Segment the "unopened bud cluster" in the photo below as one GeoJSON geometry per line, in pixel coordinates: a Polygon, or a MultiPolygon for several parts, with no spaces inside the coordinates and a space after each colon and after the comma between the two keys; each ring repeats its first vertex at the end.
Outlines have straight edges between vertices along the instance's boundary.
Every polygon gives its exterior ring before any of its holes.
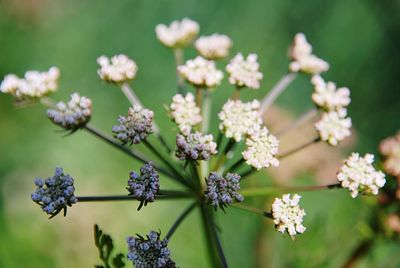
{"type": "Polygon", "coordinates": [[[177,148],[176,155],[180,160],[191,160],[195,161],[200,160],[209,160],[211,156],[217,154],[217,144],[213,140],[213,136],[210,134],[203,134],[199,132],[190,133],[186,135],[177,134],[176,141],[177,148]]]}

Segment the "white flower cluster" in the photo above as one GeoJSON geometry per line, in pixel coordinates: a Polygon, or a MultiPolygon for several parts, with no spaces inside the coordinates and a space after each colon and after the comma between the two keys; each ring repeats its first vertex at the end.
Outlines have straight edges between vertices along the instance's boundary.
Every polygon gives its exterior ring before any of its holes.
{"type": "Polygon", "coordinates": [[[158,40],[167,47],[174,48],[182,47],[186,46],[192,42],[196,37],[198,33],[200,28],[197,22],[184,17],[181,21],[173,21],[169,26],[162,24],[157,25],[155,30],[158,40]]]}
{"type": "Polygon", "coordinates": [[[271,166],[275,167],[279,165],[279,160],[275,156],[278,152],[279,140],[273,135],[271,135],[266,127],[261,127],[257,125],[249,132],[249,136],[246,140],[246,144],[247,148],[242,154],[247,164],[259,170],[263,168],[267,168],[271,166]]]}
{"type": "Polygon", "coordinates": [[[202,118],[200,114],[200,109],[196,105],[194,95],[188,92],[184,98],[181,94],[176,94],[173,98],[170,107],[170,114],[175,123],[178,125],[179,129],[182,134],[187,135],[191,132],[192,127],[196,125],[201,122],[202,118]]]}
{"type": "Polygon", "coordinates": [[[20,78],[13,74],[6,75],[0,86],[0,91],[3,93],[9,94],[16,98],[17,101],[21,101],[33,99],[40,98],[48,94],[57,90],[60,73],[59,69],[56,67],[51,67],[47,72],[31,71],[27,71],[24,76],[24,78],[20,78]]]}
{"type": "Polygon", "coordinates": [[[325,82],[321,76],[317,75],[312,78],[311,82],[314,86],[314,92],[312,95],[312,99],[315,104],[320,108],[326,111],[338,111],[341,109],[345,108],[349,105],[351,101],[350,96],[350,91],[347,87],[337,88],[336,87],[335,83],[331,82],[325,82]]]}
{"type": "Polygon", "coordinates": [[[359,193],[364,194],[371,194],[377,195],[379,188],[382,188],[386,182],[384,173],[375,169],[372,164],[374,160],[374,156],[371,154],[366,154],[363,158],[357,153],[352,153],[350,157],[344,161],[344,164],[341,168],[337,175],[337,179],[341,182],[342,187],[347,188],[351,191],[351,195],[354,199],[359,193]]]}
{"type": "Polygon", "coordinates": [[[260,89],[260,82],[263,78],[263,74],[259,70],[259,64],[257,61],[257,54],[249,54],[246,59],[245,59],[241,53],[238,53],[230,62],[226,67],[226,70],[229,74],[229,82],[233,85],[240,87],[247,87],[253,89],[260,89]]]}
{"type": "Polygon", "coordinates": [[[212,60],[221,59],[226,57],[229,55],[229,51],[232,45],[232,41],[228,36],[219,34],[214,34],[210,36],[203,36],[196,40],[195,44],[195,48],[196,48],[200,55],[207,59],[212,60]]]}
{"type": "Polygon", "coordinates": [[[239,100],[229,100],[223,105],[222,110],[218,115],[221,121],[218,128],[224,133],[226,137],[235,139],[238,143],[244,135],[248,134],[249,130],[256,125],[260,125],[262,122],[259,111],[260,105],[259,100],[254,100],[250,102],[244,103],[239,100]]]}
{"type": "Polygon", "coordinates": [[[307,228],[302,224],[304,215],[306,215],[304,209],[301,209],[298,204],[301,197],[300,195],[294,194],[292,199],[290,198],[290,194],[284,194],[281,199],[276,197],[272,205],[272,212],[273,220],[275,224],[277,231],[283,233],[287,232],[292,238],[299,233],[303,233],[307,228]]]}
{"type": "Polygon", "coordinates": [[[195,59],[189,60],[183,65],[177,67],[179,72],[182,77],[184,77],[187,81],[195,86],[200,87],[212,88],[217,86],[220,84],[223,77],[223,72],[216,69],[215,62],[207,60],[200,56],[197,56],[195,59]]]}
{"type": "Polygon", "coordinates": [[[92,103],[90,99],[84,96],[80,96],[80,94],[75,92],[71,95],[70,99],[67,103],[63,102],[58,102],[55,109],[48,109],[47,114],[50,120],[54,123],[62,127],[67,130],[75,130],[85,125],[90,119],[92,111],[92,103]]]}
{"type": "Polygon", "coordinates": [[[343,109],[337,112],[335,111],[324,113],[321,119],[314,125],[319,134],[321,140],[328,142],[329,145],[335,146],[346,137],[351,135],[350,129],[352,125],[350,118],[346,118],[346,111],[347,110],[343,109]]]}
{"type": "Polygon", "coordinates": [[[299,33],[295,35],[294,42],[290,49],[289,54],[292,60],[289,66],[290,71],[295,72],[299,72],[299,71],[310,74],[318,74],[327,71],[329,68],[329,64],[323,60],[312,54],[312,46],[308,43],[304,34],[303,33],[299,33]]]}
{"type": "Polygon", "coordinates": [[[98,70],[98,74],[102,80],[114,83],[122,83],[134,79],[136,75],[138,68],[135,62],[125,55],[121,54],[109,58],[105,56],[101,56],[97,59],[97,63],[102,67],[98,70]]]}

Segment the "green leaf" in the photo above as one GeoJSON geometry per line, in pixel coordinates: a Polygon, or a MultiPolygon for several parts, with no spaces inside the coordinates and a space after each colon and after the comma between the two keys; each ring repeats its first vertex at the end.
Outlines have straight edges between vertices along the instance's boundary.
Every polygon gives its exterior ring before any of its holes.
{"type": "MultiPolygon", "coordinates": [[[[101,261],[102,261],[104,265],[95,265],[95,268],[110,268],[112,267],[109,263],[110,258],[113,250],[114,248],[113,242],[111,236],[107,234],[104,234],[102,230],[99,228],[97,224],[95,224],[94,227],[94,238],[95,244],[98,249],[99,253],[99,257],[101,261]]],[[[113,267],[117,268],[119,268],[124,267],[124,263],[122,260],[124,256],[122,253],[118,253],[112,260],[113,267]]]]}

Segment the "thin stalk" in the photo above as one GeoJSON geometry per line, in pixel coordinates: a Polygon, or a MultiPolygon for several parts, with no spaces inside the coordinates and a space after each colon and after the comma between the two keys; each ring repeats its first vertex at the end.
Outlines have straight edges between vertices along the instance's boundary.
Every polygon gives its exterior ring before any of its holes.
{"type": "Polygon", "coordinates": [[[208,209],[205,204],[201,204],[200,208],[203,224],[205,234],[209,256],[211,264],[211,267],[219,268],[220,267],[224,267],[222,263],[221,259],[219,256],[219,251],[216,245],[216,241],[214,237],[214,232],[212,229],[214,228],[212,220],[209,215],[210,213],[208,209]],[[218,252],[218,255],[215,253],[218,252]]]}
{"type": "Polygon", "coordinates": [[[180,181],[188,187],[192,187],[193,185],[189,183],[183,175],[166,159],[153,145],[146,140],[144,140],[143,143],[151,152],[159,158],[159,160],[163,162],[180,181]]]}
{"type": "Polygon", "coordinates": [[[229,151],[233,150],[233,149],[237,143],[234,139],[230,138],[226,146],[224,147],[222,151],[219,155],[219,157],[217,161],[217,163],[213,168],[213,170],[219,170],[220,168],[225,162],[228,158],[227,157],[229,151]]]}
{"type": "Polygon", "coordinates": [[[264,187],[251,189],[246,189],[239,191],[240,194],[246,197],[255,196],[265,196],[277,193],[298,192],[316,191],[320,190],[324,190],[341,188],[341,183],[337,183],[335,184],[323,185],[307,186],[285,187],[264,187]]]}
{"type": "Polygon", "coordinates": [[[277,98],[291,83],[296,77],[298,75],[295,73],[288,73],[281,78],[271,90],[263,99],[261,102],[260,111],[261,114],[264,114],[266,111],[272,104],[277,98]]]}
{"type": "Polygon", "coordinates": [[[240,159],[235,162],[232,166],[227,169],[228,170],[232,172],[234,172],[239,168],[241,168],[239,167],[247,161],[242,157],[240,159]]]}
{"type": "Polygon", "coordinates": [[[260,215],[264,217],[271,218],[272,220],[272,213],[264,211],[264,210],[258,208],[252,207],[237,203],[233,204],[233,207],[236,208],[246,211],[254,213],[260,215]]]}
{"type": "Polygon", "coordinates": [[[215,239],[215,243],[218,255],[222,265],[222,267],[227,268],[228,266],[225,255],[223,250],[222,245],[220,241],[219,236],[216,230],[216,227],[212,220],[210,221],[212,234],[215,239]]]}
{"type": "Polygon", "coordinates": [[[257,171],[255,168],[251,167],[248,170],[238,175],[242,176],[241,177],[241,180],[243,180],[249,176],[257,171]]]}
{"type": "Polygon", "coordinates": [[[168,232],[165,238],[168,240],[170,240],[170,239],[176,230],[183,221],[190,213],[195,207],[197,203],[195,202],[193,203],[183,211],[183,212],[174,223],[168,232]]]}
{"type": "MultiPolygon", "coordinates": [[[[126,97],[132,105],[138,105],[142,107],[145,107],[137,96],[132,88],[128,83],[123,83],[120,88],[126,97]]],[[[155,121],[153,121],[153,128],[155,136],[156,136],[165,147],[168,151],[168,152],[172,152],[166,141],[163,137],[160,132],[160,128],[159,127],[155,121]]]]}
{"type": "Polygon", "coordinates": [[[316,108],[314,107],[303,114],[296,120],[294,121],[284,128],[276,132],[275,135],[276,137],[282,136],[292,130],[296,128],[306,122],[310,120],[318,114],[318,112],[316,108]]]}
{"type": "Polygon", "coordinates": [[[202,109],[202,95],[203,93],[201,88],[199,87],[197,87],[196,90],[196,105],[201,111],[202,109]]]}
{"type": "MultiPolygon", "coordinates": [[[[136,201],[138,200],[129,195],[112,195],[108,196],[77,196],[78,202],[93,202],[114,201],[136,201]]],[[[192,193],[180,191],[160,191],[156,196],[157,201],[158,200],[165,200],[176,199],[189,198],[193,197],[192,193]]]]}
{"type": "Polygon", "coordinates": [[[232,100],[236,100],[240,99],[240,88],[238,87],[237,86],[232,94],[231,98],[232,100]]]}
{"type": "Polygon", "coordinates": [[[211,94],[209,90],[204,90],[204,95],[202,111],[202,124],[201,129],[202,133],[207,133],[208,131],[210,118],[211,108],[211,94]]]}
{"type": "Polygon", "coordinates": [[[184,57],[183,50],[182,48],[175,48],[174,51],[174,56],[176,67],[176,72],[178,89],[178,93],[183,94],[184,92],[184,82],[183,77],[179,74],[178,70],[178,66],[183,65],[184,61],[184,57]]]}
{"type": "Polygon", "coordinates": [[[320,138],[318,137],[310,141],[306,142],[306,143],[299,146],[284,153],[277,155],[278,160],[279,159],[282,159],[293,154],[298,152],[303,149],[311,145],[318,143],[320,140],[320,138]]]}

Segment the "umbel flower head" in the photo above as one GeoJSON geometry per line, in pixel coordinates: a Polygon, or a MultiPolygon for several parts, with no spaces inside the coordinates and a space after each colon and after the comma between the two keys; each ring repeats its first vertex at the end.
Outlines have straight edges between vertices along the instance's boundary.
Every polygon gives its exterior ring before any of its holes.
{"type": "Polygon", "coordinates": [[[287,232],[292,239],[295,235],[299,233],[303,233],[307,228],[302,225],[304,215],[306,215],[304,209],[300,209],[299,203],[301,196],[295,193],[291,199],[289,194],[284,194],[281,199],[276,197],[272,205],[272,215],[277,231],[283,233],[287,232]]]}
{"type": "Polygon", "coordinates": [[[151,231],[145,238],[137,234],[137,237],[133,237],[131,236],[127,238],[128,250],[128,254],[127,256],[130,261],[132,261],[136,268],[175,268],[176,266],[174,261],[170,257],[170,251],[167,246],[168,246],[168,240],[166,239],[160,240],[160,232],[151,231]]]}
{"type": "Polygon", "coordinates": [[[213,88],[220,85],[221,81],[223,77],[223,72],[216,69],[215,62],[207,60],[200,56],[197,56],[195,59],[189,60],[183,65],[177,67],[179,74],[186,80],[193,85],[197,87],[208,88],[213,88]]]}
{"type": "Polygon", "coordinates": [[[100,65],[100,69],[98,69],[98,74],[101,79],[105,81],[119,84],[135,79],[138,68],[135,62],[125,55],[120,54],[109,58],[105,56],[101,56],[97,59],[97,63],[100,65]]]}
{"type": "Polygon", "coordinates": [[[186,137],[185,135],[177,134],[176,139],[176,143],[177,147],[176,156],[181,160],[191,160],[195,161],[200,160],[209,160],[210,156],[217,154],[217,144],[213,140],[213,136],[210,134],[206,135],[199,132],[189,133],[186,137]]]}
{"type": "Polygon", "coordinates": [[[292,60],[289,66],[290,71],[295,72],[303,72],[309,74],[318,74],[327,71],[329,68],[329,64],[323,60],[312,54],[312,46],[308,43],[304,34],[302,33],[297,33],[294,38],[294,42],[289,50],[289,55],[292,60]]]}
{"type": "Polygon", "coordinates": [[[91,116],[92,112],[92,103],[90,99],[86,97],[78,95],[80,93],[73,93],[67,103],[63,102],[57,103],[55,109],[47,109],[47,116],[54,124],[58,125],[67,130],[71,130],[73,131],[83,127],[86,123],[90,121],[91,116]]]}
{"type": "Polygon", "coordinates": [[[235,139],[238,142],[243,138],[254,125],[260,125],[262,122],[259,111],[260,105],[259,101],[255,100],[245,103],[239,100],[229,100],[223,105],[222,110],[218,115],[221,121],[218,128],[224,133],[226,137],[235,139]]]}
{"type": "Polygon", "coordinates": [[[196,125],[201,122],[202,118],[200,114],[200,108],[196,106],[194,95],[191,93],[187,93],[185,97],[180,94],[176,94],[173,98],[170,107],[170,114],[173,121],[177,124],[179,129],[182,134],[187,135],[191,132],[192,127],[196,125]]]}
{"type": "Polygon", "coordinates": [[[229,75],[229,83],[238,87],[247,87],[253,89],[260,89],[260,82],[263,78],[263,74],[259,70],[259,64],[257,60],[257,54],[249,54],[245,59],[241,53],[238,53],[234,58],[230,60],[230,63],[226,66],[226,70],[229,75]]]}
{"type": "Polygon", "coordinates": [[[341,168],[337,175],[337,179],[341,182],[342,187],[347,188],[351,191],[351,195],[354,199],[359,193],[364,194],[372,194],[377,195],[379,188],[383,187],[386,182],[384,173],[375,169],[372,164],[374,160],[374,156],[371,154],[366,154],[363,158],[357,153],[352,153],[350,157],[344,161],[344,164],[341,168]]]}
{"type": "Polygon", "coordinates": [[[46,212],[51,218],[55,216],[62,210],[64,210],[64,217],[66,213],[67,206],[71,206],[78,201],[74,194],[75,189],[74,186],[74,182],[73,178],[69,175],[64,173],[62,168],[58,167],[55,170],[55,175],[44,180],[40,178],[36,178],[34,182],[37,188],[31,195],[32,200],[41,206],[44,212],[46,212]]]}
{"type": "Polygon", "coordinates": [[[17,101],[35,100],[47,95],[57,90],[60,73],[59,69],[56,67],[51,67],[47,72],[31,71],[27,71],[24,76],[24,78],[20,78],[13,74],[6,75],[0,86],[0,91],[3,93],[12,95],[17,101]]]}
{"type": "Polygon", "coordinates": [[[347,112],[343,109],[337,112],[335,111],[324,113],[321,119],[314,125],[319,134],[321,140],[324,141],[333,146],[336,146],[338,143],[351,134],[350,129],[352,125],[350,118],[345,118],[347,112]]]}
{"type": "Polygon", "coordinates": [[[158,40],[164,45],[171,48],[180,48],[184,47],[188,45],[195,39],[198,34],[200,28],[198,23],[188,18],[184,18],[180,21],[173,21],[169,26],[162,24],[157,25],[155,29],[158,40]]]}
{"type": "Polygon", "coordinates": [[[383,164],[384,170],[386,173],[396,177],[400,178],[400,131],[399,133],[392,137],[387,138],[381,142],[380,147],[380,151],[384,158],[383,164]]]}
{"type": "Polygon", "coordinates": [[[112,131],[115,137],[121,141],[124,144],[128,143],[133,144],[137,144],[146,139],[153,131],[153,111],[143,108],[139,105],[135,104],[133,107],[129,108],[127,116],[119,116],[119,125],[113,126],[112,131]]]}
{"type": "Polygon", "coordinates": [[[130,195],[137,199],[140,203],[138,210],[140,210],[143,205],[146,206],[148,202],[153,202],[159,190],[160,185],[159,182],[159,176],[157,170],[153,166],[151,161],[140,168],[140,175],[132,170],[130,173],[130,178],[128,181],[128,185],[127,189],[130,195]]]}
{"type": "Polygon", "coordinates": [[[232,45],[232,41],[228,36],[219,34],[214,34],[209,36],[202,36],[196,40],[194,45],[199,54],[205,58],[211,60],[215,60],[224,58],[229,55],[229,51],[232,45]]]}
{"type": "Polygon", "coordinates": [[[314,86],[314,92],[312,95],[312,99],[316,106],[326,111],[337,111],[348,106],[351,102],[350,95],[350,91],[347,87],[338,88],[337,90],[335,83],[331,82],[327,82],[327,83],[323,80],[321,76],[317,75],[312,78],[311,82],[314,86]]]}
{"type": "Polygon", "coordinates": [[[213,206],[215,210],[219,207],[223,210],[229,205],[235,202],[242,202],[245,198],[237,192],[240,190],[240,182],[241,176],[235,173],[227,173],[224,177],[216,172],[211,172],[206,180],[207,187],[205,193],[205,201],[213,206]]]}
{"type": "Polygon", "coordinates": [[[269,134],[268,128],[257,125],[249,132],[249,136],[246,140],[246,144],[247,148],[242,154],[247,164],[257,169],[258,170],[272,166],[275,167],[279,165],[279,160],[275,156],[278,152],[279,141],[273,134],[269,134]]]}

